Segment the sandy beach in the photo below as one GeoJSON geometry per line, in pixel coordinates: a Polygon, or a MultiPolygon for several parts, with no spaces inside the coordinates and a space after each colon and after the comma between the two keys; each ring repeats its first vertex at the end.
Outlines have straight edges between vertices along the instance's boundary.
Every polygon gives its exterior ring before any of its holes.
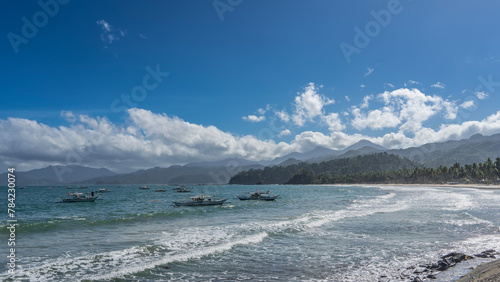
{"type": "Polygon", "coordinates": [[[403,186],[424,187],[433,187],[454,188],[462,188],[483,189],[500,189],[500,185],[486,184],[401,184],[397,183],[391,184],[370,184],[367,183],[363,184],[332,184],[335,185],[363,185],[384,186],[403,186]]]}

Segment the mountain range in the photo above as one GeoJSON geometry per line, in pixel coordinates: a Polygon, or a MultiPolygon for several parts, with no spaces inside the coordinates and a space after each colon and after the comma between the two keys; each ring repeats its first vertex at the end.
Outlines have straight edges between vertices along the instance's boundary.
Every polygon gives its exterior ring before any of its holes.
{"type": "Polygon", "coordinates": [[[156,183],[175,184],[226,184],[232,176],[241,171],[277,165],[282,166],[303,162],[312,163],[318,163],[339,158],[350,158],[363,155],[385,152],[403,157],[427,167],[450,166],[457,162],[463,165],[482,162],[489,157],[493,159],[500,156],[500,134],[485,136],[477,134],[468,139],[426,144],[422,146],[403,149],[388,149],[366,140],[362,140],[342,150],[334,150],[322,147],[318,147],[310,151],[302,153],[295,152],[272,160],[252,161],[236,158],[231,158],[208,162],[200,162],[190,163],[182,166],[176,165],[165,168],[158,167],[124,174],[117,174],[105,168],[98,169],[80,166],[54,166],[17,173],[18,185],[50,185],[76,183],[99,184],[152,184],[156,183]]]}

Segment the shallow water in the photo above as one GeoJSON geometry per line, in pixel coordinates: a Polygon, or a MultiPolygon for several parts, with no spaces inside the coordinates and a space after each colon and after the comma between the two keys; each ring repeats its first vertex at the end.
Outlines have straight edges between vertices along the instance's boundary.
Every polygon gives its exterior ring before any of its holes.
{"type": "MultiPolygon", "coordinates": [[[[120,186],[89,186],[81,192],[107,188],[111,191],[94,203],[77,203],[55,204],[55,200],[71,191],[61,186],[47,191],[45,187],[30,187],[16,192],[16,213],[19,225],[16,231],[17,278],[33,280],[106,280],[117,281],[140,280],[183,280],[196,281],[219,280],[280,280],[376,281],[382,274],[393,280],[408,266],[437,261],[441,255],[454,251],[472,254],[500,247],[500,191],[467,189],[419,187],[333,186],[245,186],[241,185],[213,186],[193,186],[193,192],[230,198],[223,206],[195,207],[172,207],[171,201],[187,195],[173,192],[169,186],[164,194],[152,191],[161,185],[150,185],[150,190],[138,190],[139,185],[120,186]],[[269,190],[281,196],[276,202],[239,201],[233,196],[257,188],[269,190]]],[[[453,271],[441,274],[438,280],[449,281],[458,278],[465,269],[465,264],[453,271]]],[[[0,237],[0,244],[6,246],[9,233],[4,226],[8,216],[5,211],[0,237]]],[[[0,279],[9,278],[5,259],[0,268],[0,279]]],[[[1,247],[0,257],[7,258],[8,247],[1,247]]],[[[0,200],[7,206],[6,192],[0,200]]]]}

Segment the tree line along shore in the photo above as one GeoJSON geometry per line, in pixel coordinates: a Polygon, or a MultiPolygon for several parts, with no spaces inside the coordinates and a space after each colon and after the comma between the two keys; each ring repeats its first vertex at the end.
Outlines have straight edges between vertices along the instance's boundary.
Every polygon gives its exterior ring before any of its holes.
{"type": "Polygon", "coordinates": [[[476,184],[500,184],[500,160],[499,156],[494,161],[490,157],[483,163],[477,163],[462,165],[458,162],[449,167],[441,166],[434,168],[425,167],[406,158],[386,153],[375,153],[377,154],[364,155],[351,158],[342,158],[319,163],[309,163],[303,162],[284,166],[280,165],[261,169],[252,169],[238,173],[230,179],[229,184],[244,184],[248,185],[257,184],[357,184],[476,184]]]}

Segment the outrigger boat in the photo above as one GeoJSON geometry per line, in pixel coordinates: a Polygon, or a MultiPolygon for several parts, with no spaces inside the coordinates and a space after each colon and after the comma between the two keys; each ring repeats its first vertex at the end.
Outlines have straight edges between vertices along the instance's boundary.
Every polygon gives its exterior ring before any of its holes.
{"type": "Polygon", "coordinates": [[[149,188],[149,187],[145,185],[146,186],[140,186],[139,189],[144,190],[148,190],[149,188]]]}
{"type": "Polygon", "coordinates": [[[236,196],[241,200],[254,200],[273,201],[280,196],[278,195],[273,194],[269,191],[265,192],[264,191],[256,190],[257,191],[247,192],[246,193],[236,196]]]}
{"type": "Polygon", "coordinates": [[[65,197],[63,197],[61,201],[62,203],[79,202],[95,202],[95,200],[100,196],[98,195],[91,195],[83,193],[76,192],[74,193],[70,193],[65,197]]]}
{"type": "Polygon", "coordinates": [[[184,193],[191,192],[191,191],[188,187],[184,186],[181,186],[173,188],[173,190],[180,193],[184,193]]]}
{"type": "Polygon", "coordinates": [[[217,198],[213,196],[209,196],[201,194],[195,196],[184,199],[178,200],[173,202],[175,206],[205,206],[218,205],[222,205],[228,199],[221,198],[217,198]]]}

